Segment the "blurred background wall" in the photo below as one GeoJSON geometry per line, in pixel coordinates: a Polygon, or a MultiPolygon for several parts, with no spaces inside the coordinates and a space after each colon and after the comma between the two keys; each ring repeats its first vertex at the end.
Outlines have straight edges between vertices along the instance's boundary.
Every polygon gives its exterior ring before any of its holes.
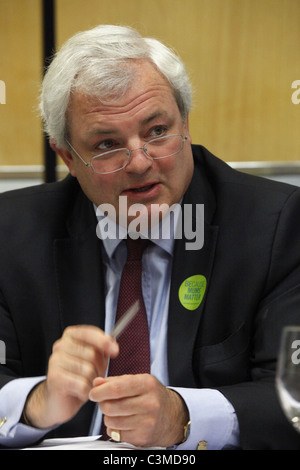
{"type": "MultiPolygon", "coordinates": [[[[182,58],[190,75],[194,91],[194,103],[190,118],[190,128],[194,143],[200,143],[224,160],[239,168],[251,171],[254,167],[260,171],[269,166],[287,173],[299,173],[300,147],[300,91],[300,42],[300,0],[57,0],[53,2],[55,12],[55,41],[58,48],[65,40],[76,32],[103,23],[125,24],[137,28],[143,35],[154,36],[173,48],[182,58]]],[[[0,0],[0,84],[5,84],[5,104],[3,89],[0,85],[0,187],[4,179],[22,171],[35,178],[42,171],[45,160],[41,123],[37,109],[39,88],[43,72],[43,39],[42,0],[0,0]]]]}

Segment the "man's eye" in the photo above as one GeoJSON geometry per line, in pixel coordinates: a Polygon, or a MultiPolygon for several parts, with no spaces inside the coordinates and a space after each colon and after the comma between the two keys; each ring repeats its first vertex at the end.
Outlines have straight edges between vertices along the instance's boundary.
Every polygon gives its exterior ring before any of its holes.
{"type": "Polygon", "coordinates": [[[159,126],[155,126],[150,132],[150,136],[153,138],[159,137],[164,135],[166,132],[168,127],[160,125],[159,126]]]}
{"type": "Polygon", "coordinates": [[[99,144],[98,143],[97,150],[104,151],[108,151],[115,148],[117,144],[112,140],[111,139],[107,139],[99,144]]]}

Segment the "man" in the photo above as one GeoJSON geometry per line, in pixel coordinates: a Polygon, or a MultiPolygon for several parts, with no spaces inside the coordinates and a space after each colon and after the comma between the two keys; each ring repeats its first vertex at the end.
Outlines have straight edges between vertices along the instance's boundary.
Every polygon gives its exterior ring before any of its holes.
{"type": "Polygon", "coordinates": [[[192,146],[189,132],[190,86],[183,66],[176,56],[157,41],[143,38],[135,31],[125,27],[102,26],[72,37],[62,48],[50,66],[44,80],[41,101],[41,109],[51,144],[69,168],[70,175],[61,182],[4,194],[0,198],[1,230],[0,335],[6,346],[6,363],[1,366],[0,386],[0,443],[4,446],[25,446],[47,436],[73,436],[100,433],[102,418],[108,435],[136,445],[192,449],[203,446],[209,449],[294,449],[299,447],[299,438],[282,413],[275,390],[274,378],[280,333],[284,325],[300,321],[300,264],[299,227],[300,193],[297,188],[237,173],[200,146],[192,146]],[[97,225],[105,214],[96,208],[113,207],[116,216],[112,226],[127,228],[134,222],[134,208],[137,203],[146,210],[144,220],[152,230],[152,215],[160,207],[179,207],[183,216],[178,223],[188,220],[196,227],[200,217],[192,218],[190,210],[205,205],[204,246],[188,250],[186,230],[179,237],[174,229],[169,239],[153,237],[143,256],[143,291],[149,327],[151,362],[151,373],[106,376],[108,363],[118,357],[119,345],[109,334],[114,323],[121,273],[127,256],[123,239],[106,238],[97,225]],[[126,200],[126,213],[121,207],[126,200]]]}

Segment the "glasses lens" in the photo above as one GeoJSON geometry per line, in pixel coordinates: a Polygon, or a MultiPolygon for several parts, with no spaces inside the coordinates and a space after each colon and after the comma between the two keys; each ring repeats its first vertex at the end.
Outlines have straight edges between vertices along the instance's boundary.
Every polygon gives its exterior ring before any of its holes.
{"type": "Polygon", "coordinates": [[[96,173],[104,174],[114,172],[120,170],[125,167],[128,162],[129,157],[129,153],[127,149],[120,149],[118,150],[112,151],[92,158],[91,165],[96,173]]]}
{"type": "MultiPolygon", "coordinates": [[[[181,151],[185,140],[187,140],[180,135],[173,135],[169,136],[166,136],[151,140],[143,147],[147,155],[153,159],[157,159],[169,157],[175,155],[181,151]]],[[[127,149],[118,149],[93,157],[91,160],[91,166],[96,173],[103,174],[115,172],[124,168],[128,163],[131,152],[127,149]]]]}
{"type": "Polygon", "coordinates": [[[148,155],[155,159],[165,158],[174,155],[178,153],[182,150],[183,146],[183,139],[181,135],[173,135],[171,136],[167,136],[155,139],[149,141],[145,147],[148,155]]]}

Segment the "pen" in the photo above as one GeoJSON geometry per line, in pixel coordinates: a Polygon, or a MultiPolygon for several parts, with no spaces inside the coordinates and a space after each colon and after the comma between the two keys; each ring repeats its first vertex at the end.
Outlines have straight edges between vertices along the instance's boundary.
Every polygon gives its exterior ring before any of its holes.
{"type": "Polygon", "coordinates": [[[110,335],[116,339],[118,338],[132,320],[137,313],[139,309],[139,301],[137,300],[122,316],[116,323],[112,329],[110,333],[110,335]]]}

